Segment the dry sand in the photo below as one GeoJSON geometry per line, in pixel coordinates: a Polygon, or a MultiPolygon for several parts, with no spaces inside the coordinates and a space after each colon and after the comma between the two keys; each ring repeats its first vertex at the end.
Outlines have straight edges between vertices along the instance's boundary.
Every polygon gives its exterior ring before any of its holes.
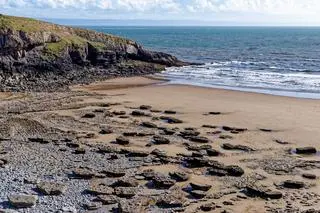
{"type": "MultiPolygon", "coordinates": [[[[211,158],[227,164],[241,165],[247,173],[258,173],[268,178],[261,181],[262,184],[272,188],[276,184],[288,179],[301,180],[305,181],[300,175],[305,171],[299,170],[293,174],[275,175],[267,172],[256,164],[261,161],[266,162],[279,159],[279,163],[288,156],[303,160],[320,160],[319,155],[303,156],[288,154],[287,150],[298,147],[313,146],[320,150],[320,100],[302,99],[243,92],[182,85],[169,85],[160,80],[140,77],[116,79],[86,86],[77,86],[72,89],[92,92],[112,97],[112,101],[126,104],[118,109],[126,110],[142,105],[151,105],[153,109],[162,110],[173,110],[178,112],[174,117],[181,119],[185,123],[177,125],[180,129],[188,127],[196,128],[212,140],[211,146],[225,154],[221,157],[211,158]],[[207,134],[214,130],[199,128],[204,124],[245,128],[250,130],[242,134],[221,133],[231,135],[233,139],[221,140],[218,136],[207,134]],[[246,153],[234,151],[227,151],[220,148],[223,143],[240,144],[259,150],[253,153],[246,153]],[[221,115],[206,115],[210,112],[221,112],[221,115]],[[274,141],[279,140],[289,144],[280,144],[274,141]],[[270,132],[260,131],[267,128],[270,132]]],[[[267,212],[266,202],[261,199],[250,199],[239,202],[227,208],[232,212],[267,212]]],[[[175,156],[179,153],[189,153],[180,143],[172,145],[163,145],[159,148],[166,150],[170,155],[175,156]]],[[[222,186],[222,182],[217,182],[215,177],[206,177],[197,175],[192,177],[201,182],[211,183],[215,186],[213,190],[222,186]]],[[[311,192],[320,193],[319,179],[314,181],[308,181],[314,186],[301,194],[311,192]]],[[[269,205],[282,209],[287,205],[290,200],[285,202],[279,201],[269,205]]],[[[132,147],[141,150],[150,150],[137,140],[132,147]]],[[[172,167],[160,166],[157,170],[167,173],[172,167]]],[[[307,172],[320,176],[320,169],[314,169],[307,172]]],[[[319,209],[320,202],[318,201],[311,206],[319,209]]],[[[292,200],[293,204],[305,209],[301,204],[292,200]]],[[[193,173],[200,175],[201,171],[193,171],[193,173]]],[[[188,210],[194,209],[196,205],[188,210]]]]}

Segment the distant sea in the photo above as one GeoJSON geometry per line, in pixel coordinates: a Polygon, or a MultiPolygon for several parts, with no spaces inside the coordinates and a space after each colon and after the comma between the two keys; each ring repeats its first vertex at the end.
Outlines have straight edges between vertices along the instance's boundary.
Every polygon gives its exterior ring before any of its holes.
{"type": "Polygon", "coordinates": [[[320,99],[320,28],[286,27],[109,27],[86,27],[88,28],[133,39],[150,49],[170,53],[185,61],[205,63],[203,65],[178,68],[169,68],[161,74],[171,80],[175,84],[185,84],[228,89],[297,97],[320,99]]]}

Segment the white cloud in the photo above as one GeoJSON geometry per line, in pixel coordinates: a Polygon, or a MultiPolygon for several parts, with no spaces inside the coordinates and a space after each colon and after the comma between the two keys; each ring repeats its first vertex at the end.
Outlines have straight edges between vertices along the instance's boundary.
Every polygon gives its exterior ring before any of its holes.
{"type": "Polygon", "coordinates": [[[217,12],[224,12],[228,11],[233,12],[241,12],[262,13],[271,14],[294,15],[305,15],[320,13],[320,0],[193,0],[192,3],[187,6],[187,9],[191,12],[202,12],[206,11],[208,12],[212,11],[217,12]]]}

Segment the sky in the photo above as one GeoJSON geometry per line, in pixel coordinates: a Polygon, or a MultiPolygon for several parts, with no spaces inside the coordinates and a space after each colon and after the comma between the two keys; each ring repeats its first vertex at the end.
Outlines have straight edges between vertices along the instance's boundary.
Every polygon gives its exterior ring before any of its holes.
{"type": "MultiPolygon", "coordinates": [[[[295,25],[304,26],[315,25],[320,26],[320,0],[0,0],[0,13],[18,16],[25,16],[44,19],[93,19],[148,20],[165,20],[163,23],[171,23],[167,20],[181,20],[182,23],[195,25],[198,23],[202,25],[287,25],[295,25]]],[[[173,22],[179,24],[180,22],[173,22]]]]}

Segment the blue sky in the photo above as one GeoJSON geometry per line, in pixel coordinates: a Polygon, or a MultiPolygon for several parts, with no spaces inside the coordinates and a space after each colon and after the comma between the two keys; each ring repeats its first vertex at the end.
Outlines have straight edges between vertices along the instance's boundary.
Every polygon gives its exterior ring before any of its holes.
{"type": "Polygon", "coordinates": [[[0,0],[0,13],[19,16],[26,16],[40,18],[89,19],[135,19],[158,20],[196,20],[207,23],[226,23],[238,25],[240,24],[249,25],[320,25],[320,0],[0,0]]]}

